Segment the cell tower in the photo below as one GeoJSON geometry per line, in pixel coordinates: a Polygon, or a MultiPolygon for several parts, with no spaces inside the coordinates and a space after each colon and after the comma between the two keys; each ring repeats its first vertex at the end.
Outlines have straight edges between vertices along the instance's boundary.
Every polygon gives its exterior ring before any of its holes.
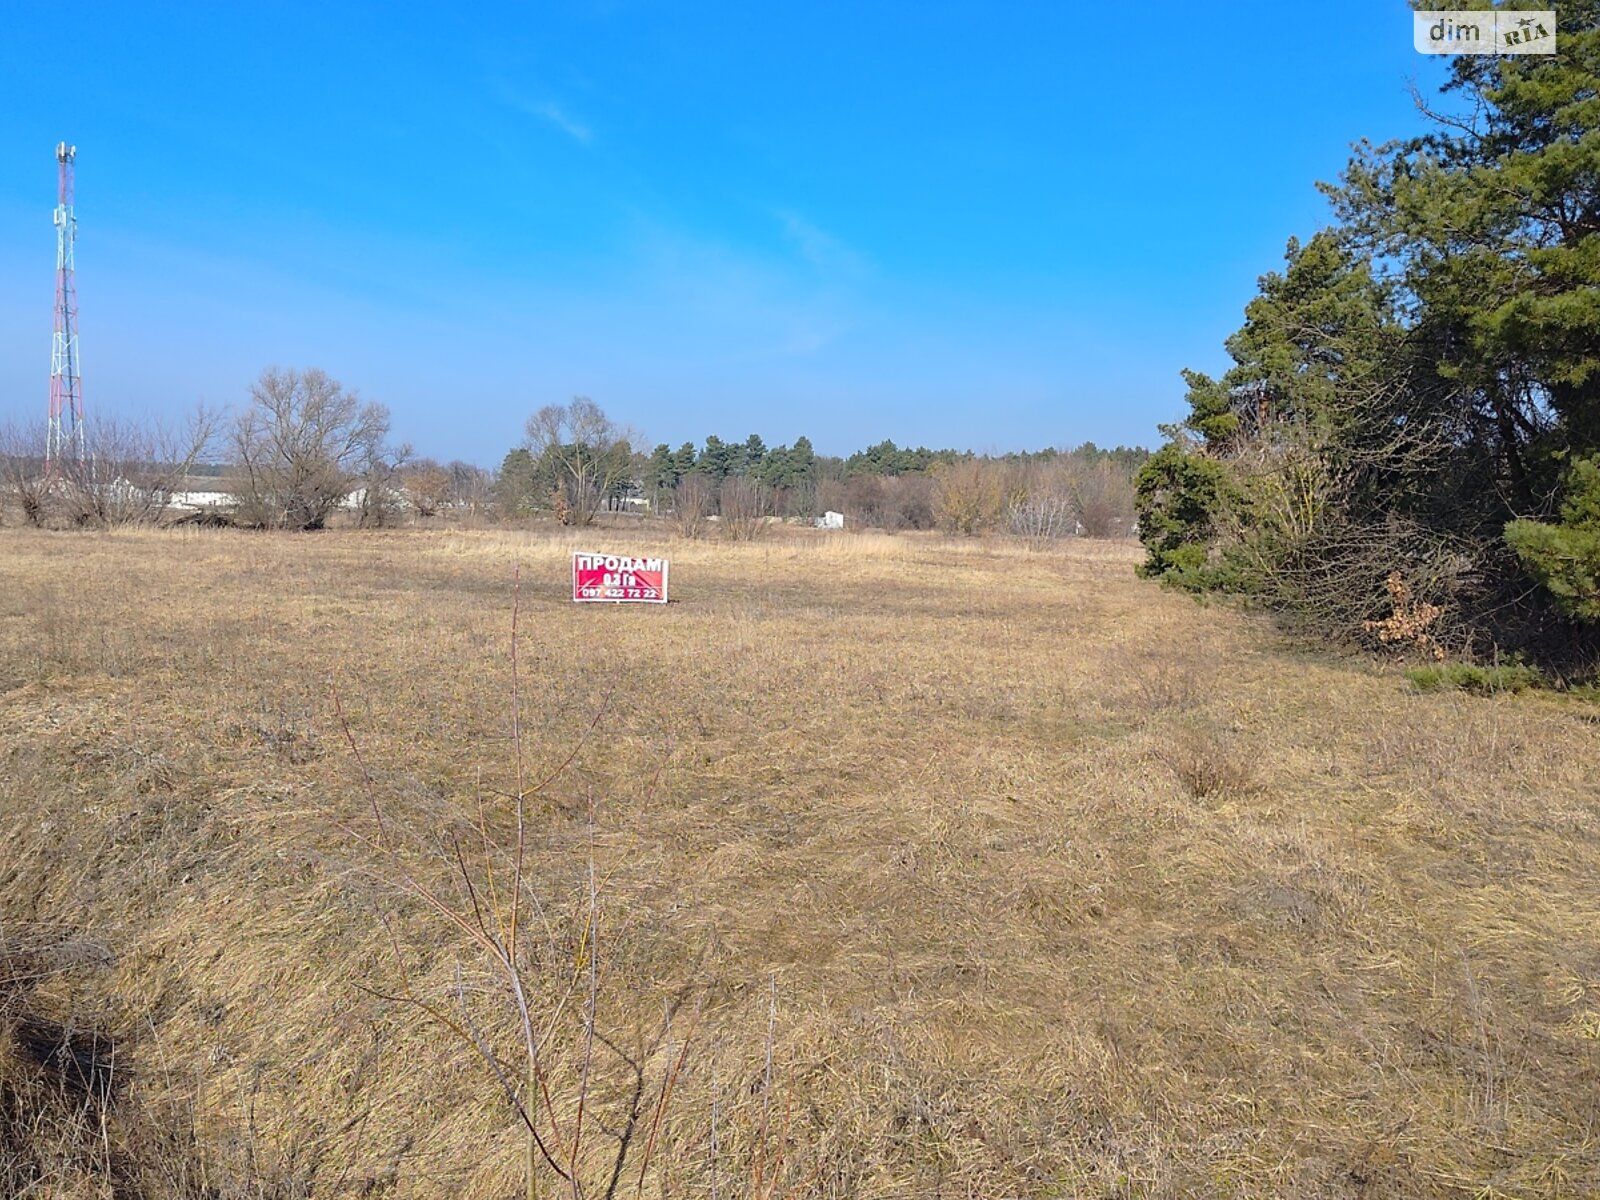
{"type": "Polygon", "coordinates": [[[61,142],[55,151],[58,162],[58,204],[53,214],[57,233],[57,264],[52,363],[45,461],[45,473],[50,476],[64,458],[81,459],[84,449],[84,421],[80,373],[74,257],[76,226],[74,210],[74,171],[76,148],[61,142]]]}

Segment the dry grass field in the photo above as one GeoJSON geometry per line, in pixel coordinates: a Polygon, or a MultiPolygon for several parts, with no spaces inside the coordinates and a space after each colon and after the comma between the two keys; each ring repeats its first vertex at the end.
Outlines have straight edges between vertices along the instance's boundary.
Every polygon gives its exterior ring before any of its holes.
{"type": "Polygon", "coordinates": [[[584,546],[671,553],[673,605],[581,608],[567,601],[568,536],[551,532],[252,535],[223,531],[54,534],[0,530],[0,1190],[40,1197],[628,1196],[817,1197],[1579,1197],[1600,1195],[1600,709],[1538,696],[1416,695],[1395,667],[1305,653],[1253,618],[1136,581],[1133,546],[1086,542],[1044,555],[994,541],[790,532],[742,546],[591,533],[584,546]],[[527,1188],[528,1139],[474,1041],[524,1071],[503,974],[445,913],[507,905],[516,836],[514,708],[522,731],[527,897],[516,955],[541,1031],[543,1101],[577,1189],[541,1162],[527,1188]],[[520,563],[516,688],[511,674],[512,568],[520,563]]]}

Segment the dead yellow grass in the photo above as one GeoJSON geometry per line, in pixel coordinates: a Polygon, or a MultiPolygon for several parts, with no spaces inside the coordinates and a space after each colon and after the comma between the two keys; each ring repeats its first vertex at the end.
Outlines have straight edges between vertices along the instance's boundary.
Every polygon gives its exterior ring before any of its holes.
{"type": "MultiPolygon", "coordinates": [[[[512,788],[508,647],[512,564],[521,563],[523,714],[532,776],[579,754],[539,802],[530,869],[550,923],[544,954],[566,957],[591,853],[603,878],[604,1022],[625,1039],[658,1023],[665,1000],[683,990],[703,1015],[649,1191],[710,1195],[709,1114],[719,1111],[719,1195],[747,1195],[772,995],[775,1104],[789,1113],[784,1188],[821,1196],[1582,1196],[1600,1193],[1600,824],[1593,711],[1541,699],[1417,696],[1394,671],[1294,652],[1259,624],[1134,580],[1132,548],[1092,542],[1037,555],[995,541],[795,533],[740,547],[628,535],[624,549],[671,552],[674,605],[578,608],[565,600],[570,549],[613,547],[620,535],[484,532],[257,536],[205,531],[74,536],[0,530],[0,934],[44,964],[29,1011],[117,1033],[130,1104],[194,1135],[160,1161],[120,1167],[125,1195],[161,1195],[152,1171],[201,1170],[214,1195],[506,1196],[519,1190],[525,1143],[473,1052],[394,997],[400,972],[381,912],[422,989],[449,997],[456,964],[488,1023],[496,1008],[480,963],[373,862],[369,799],[331,700],[335,692],[415,877],[448,883],[432,835],[474,834],[482,794],[495,847],[511,838],[499,792],[512,788]],[[593,738],[583,732],[615,689],[593,738]]],[[[106,1195],[91,1166],[63,1162],[44,1194],[106,1195]]]]}

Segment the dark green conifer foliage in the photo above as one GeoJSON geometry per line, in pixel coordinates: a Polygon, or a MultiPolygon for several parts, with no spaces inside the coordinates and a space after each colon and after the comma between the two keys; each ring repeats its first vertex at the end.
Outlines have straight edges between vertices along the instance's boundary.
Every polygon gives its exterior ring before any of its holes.
{"type": "MultiPolygon", "coordinates": [[[[1326,185],[1338,222],[1302,245],[1291,241],[1284,271],[1264,276],[1239,331],[1226,344],[1234,364],[1219,380],[1187,371],[1189,413],[1141,477],[1141,528],[1151,573],[1182,572],[1191,584],[1199,561],[1213,584],[1243,580],[1288,608],[1339,591],[1383,602],[1383,582],[1394,570],[1448,613],[1464,645],[1523,644],[1536,652],[1567,653],[1600,633],[1600,482],[1600,105],[1600,0],[1559,5],[1559,55],[1459,56],[1427,137],[1379,146],[1362,144],[1338,185],[1326,185]]],[[[1362,626],[1357,606],[1338,610],[1345,634],[1362,626]]]]}

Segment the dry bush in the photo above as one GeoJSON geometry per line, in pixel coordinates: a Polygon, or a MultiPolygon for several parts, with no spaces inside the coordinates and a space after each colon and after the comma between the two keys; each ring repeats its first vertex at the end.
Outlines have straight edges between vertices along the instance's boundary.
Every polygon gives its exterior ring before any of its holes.
{"type": "Polygon", "coordinates": [[[1249,751],[1228,734],[1214,728],[1189,728],[1182,733],[1160,752],[1160,759],[1191,798],[1206,799],[1219,796],[1238,797],[1254,790],[1256,777],[1255,766],[1249,751]]]}
{"type": "Polygon", "coordinates": [[[1108,461],[1087,461],[1070,456],[1029,464],[1013,473],[1006,512],[1008,529],[1032,549],[1041,549],[1065,537],[1078,535],[1096,538],[1117,538],[1129,536],[1134,526],[1134,495],[1130,472],[1108,461]]]}
{"type": "Polygon", "coordinates": [[[1083,463],[1068,459],[1067,468],[1067,484],[1073,503],[1076,519],[1084,536],[1095,538],[1114,538],[1131,536],[1134,525],[1134,491],[1131,472],[1110,462],[1083,463]]]}
{"type": "Polygon", "coordinates": [[[1107,658],[1115,667],[1117,677],[1129,688],[1138,711],[1147,717],[1170,712],[1184,712],[1198,707],[1203,701],[1207,690],[1203,682],[1205,672],[1199,657],[1178,653],[1167,647],[1157,652],[1133,653],[1121,646],[1107,658]]]}
{"type": "Polygon", "coordinates": [[[1077,525],[1074,506],[1069,496],[1041,489],[1030,493],[1013,503],[1008,510],[1007,521],[1010,532],[1020,538],[1031,550],[1042,550],[1075,533],[1077,525]]]}
{"type": "Polygon", "coordinates": [[[817,482],[815,494],[815,509],[818,514],[828,511],[836,511],[842,513],[849,519],[858,524],[863,523],[859,513],[852,513],[847,499],[848,485],[847,481],[836,479],[824,479],[817,482]]]}
{"type": "Polygon", "coordinates": [[[835,511],[843,512],[849,521],[860,527],[877,528],[893,531],[900,529],[899,515],[889,495],[889,481],[885,476],[861,475],[852,478],[837,487],[835,511]]]}
{"type": "Polygon", "coordinates": [[[933,530],[936,526],[934,481],[925,476],[903,475],[895,478],[895,502],[901,527],[913,530],[933,530]]]}
{"type": "Polygon", "coordinates": [[[1417,599],[1399,571],[1391,571],[1384,583],[1393,606],[1392,615],[1381,619],[1370,619],[1363,622],[1363,629],[1375,635],[1383,645],[1414,650],[1436,661],[1443,661],[1446,651],[1435,639],[1431,631],[1444,611],[1440,606],[1417,599]]]}
{"type": "Polygon", "coordinates": [[[419,517],[428,518],[434,517],[453,503],[453,477],[451,472],[430,458],[410,462],[401,472],[401,485],[410,504],[419,517]]]}
{"type": "Polygon", "coordinates": [[[1388,520],[1362,528],[1333,525],[1315,531],[1303,554],[1276,567],[1269,595],[1298,627],[1336,641],[1357,640],[1373,647],[1407,647],[1431,658],[1443,651],[1468,648],[1475,632],[1463,614],[1483,610],[1484,582],[1496,569],[1475,547],[1404,520],[1388,520]],[[1398,576],[1402,596],[1398,596],[1390,581],[1398,576]]]}
{"type": "Polygon", "coordinates": [[[3,506],[8,499],[15,504],[24,522],[36,526],[42,524],[49,490],[44,469],[46,431],[43,424],[21,425],[14,422],[0,426],[0,490],[0,521],[4,518],[3,506]]]}
{"type": "Polygon", "coordinates": [[[934,508],[935,489],[933,480],[925,476],[915,475],[901,475],[884,478],[879,500],[879,522],[862,521],[863,524],[875,524],[889,531],[934,529],[937,523],[934,508]]]}
{"type": "MultiPolygon", "coordinates": [[[[685,1009],[692,983],[676,987],[649,1033],[603,1027],[601,978],[611,965],[595,852],[595,799],[588,798],[589,845],[578,903],[569,905],[539,889],[528,872],[533,805],[544,811],[579,749],[536,779],[526,763],[518,643],[518,574],[514,579],[510,637],[511,750],[515,788],[508,794],[478,792],[478,825],[458,820],[442,829],[422,828],[381,795],[340,708],[341,726],[362,776],[373,819],[369,831],[355,835],[385,884],[418,901],[448,935],[459,936],[470,967],[459,962],[447,987],[432,987],[410,964],[433,952],[432,939],[407,947],[387,922],[400,978],[398,997],[479,1059],[525,1133],[524,1190],[532,1200],[548,1185],[573,1196],[612,1195],[631,1177],[644,1189],[676,1085],[693,1046],[699,1013],[685,1009]],[[507,824],[515,831],[509,849],[494,844],[489,829],[507,824]],[[444,869],[429,875],[416,865],[431,852],[444,869]],[[434,880],[449,879],[448,891],[434,880]]],[[[588,730],[592,734],[606,710],[603,702],[588,730]]]]}
{"type": "MultiPolygon", "coordinates": [[[[1320,640],[1415,650],[1430,658],[1447,650],[1465,650],[1495,624],[1470,625],[1463,614],[1500,611],[1513,624],[1526,596],[1488,593],[1493,579],[1507,576],[1508,547],[1490,548],[1398,513],[1362,514],[1351,497],[1361,473],[1355,467],[1333,468],[1316,443],[1297,440],[1246,445],[1227,462],[1240,481],[1240,488],[1223,496],[1216,514],[1218,557],[1233,586],[1256,596],[1281,612],[1291,626],[1320,640]]],[[[1417,466],[1442,447],[1412,446],[1401,455],[1417,466]]]]}
{"type": "Polygon", "coordinates": [[[9,492],[27,524],[103,528],[158,523],[166,513],[173,493],[182,490],[185,477],[213,446],[217,415],[201,407],[187,420],[174,424],[153,420],[137,422],[106,415],[86,424],[82,456],[63,459],[46,469],[43,456],[44,430],[9,426],[0,431],[0,487],[9,492]]]}
{"type": "Polygon", "coordinates": [[[1133,492],[1130,472],[1109,462],[1084,462],[1070,456],[1047,461],[1020,462],[1004,459],[968,457],[937,465],[931,476],[856,476],[843,483],[828,481],[820,486],[818,506],[845,512],[853,524],[890,530],[940,528],[946,532],[970,536],[1000,529],[1016,536],[1031,549],[1042,549],[1074,534],[1107,538],[1126,537],[1133,529],[1133,492]]]}
{"type": "Polygon", "coordinates": [[[971,458],[940,464],[934,475],[934,508],[939,527],[949,533],[971,536],[993,529],[1001,518],[1005,499],[1000,474],[992,464],[971,458]]]}
{"type": "Polygon", "coordinates": [[[69,523],[101,528],[158,522],[167,509],[172,493],[182,489],[184,480],[213,444],[218,417],[201,407],[183,424],[171,427],[154,420],[141,424],[106,416],[87,424],[84,457],[60,463],[59,501],[69,523]]]}
{"type": "Polygon", "coordinates": [[[718,495],[720,527],[725,537],[735,541],[750,541],[761,535],[767,527],[771,499],[769,490],[762,485],[742,477],[729,477],[722,482],[718,495]]]}
{"type": "Polygon", "coordinates": [[[674,490],[674,522],[679,536],[690,539],[700,538],[705,531],[710,510],[712,494],[709,482],[703,475],[691,473],[679,480],[674,490]]]}
{"type": "Polygon", "coordinates": [[[912,475],[887,476],[857,475],[845,481],[827,480],[818,485],[816,511],[837,511],[843,513],[852,527],[881,529],[890,532],[933,529],[936,525],[934,506],[934,481],[924,476],[912,475]]]}
{"type": "MultiPolygon", "coordinates": [[[[610,870],[598,858],[601,806],[592,790],[568,799],[570,769],[609,712],[609,697],[602,699],[578,743],[539,775],[530,764],[525,730],[518,570],[514,575],[509,641],[510,791],[484,789],[479,772],[475,818],[407,805],[401,795],[387,794],[369,769],[335,692],[337,718],[359,773],[371,820],[365,829],[342,826],[354,838],[358,869],[434,920],[437,929],[382,920],[399,979],[393,996],[481,1063],[484,1080],[512,1112],[525,1142],[521,1162],[523,1194],[531,1198],[554,1193],[574,1198],[642,1194],[649,1183],[665,1193],[698,1185],[769,1200],[796,1195],[818,1175],[792,1129],[793,1101],[776,1056],[777,984],[771,980],[758,1070],[734,1068],[743,1078],[731,1095],[718,1086],[717,1071],[728,1069],[726,1049],[701,1036],[705,982],[692,976],[653,989],[661,998],[660,1012],[642,1021],[635,995],[612,995],[639,945],[627,943],[628,921],[613,913],[602,882],[610,870]],[[548,843],[553,817],[564,812],[579,816],[584,827],[564,896],[535,865],[536,842],[548,843]],[[437,960],[441,935],[460,953],[446,980],[423,965],[437,960]]],[[[658,769],[631,805],[649,805],[662,774],[658,769]]]]}

